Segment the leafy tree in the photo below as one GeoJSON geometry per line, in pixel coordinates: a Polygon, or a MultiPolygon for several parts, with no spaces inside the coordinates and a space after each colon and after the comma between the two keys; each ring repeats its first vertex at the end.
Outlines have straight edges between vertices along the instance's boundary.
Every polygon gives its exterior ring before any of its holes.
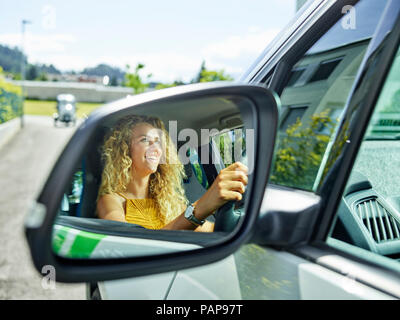
{"type": "Polygon", "coordinates": [[[205,65],[205,61],[203,61],[200,68],[198,75],[192,80],[192,83],[204,82],[219,81],[230,81],[234,80],[230,75],[226,74],[224,70],[218,70],[220,71],[212,70],[207,70],[206,66],[205,65]]]}
{"type": "MultiPolygon", "coordinates": [[[[135,94],[138,94],[143,92],[148,88],[149,84],[144,82],[142,78],[139,73],[145,66],[144,64],[138,63],[135,68],[134,72],[129,72],[130,68],[129,64],[126,67],[127,71],[125,75],[125,86],[133,88],[135,94]]],[[[148,74],[146,77],[147,79],[151,78],[152,74],[148,74]]]]}
{"type": "Polygon", "coordinates": [[[205,65],[205,61],[203,60],[199,71],[197,75],[191,82],[194,83],[199,83],[202,77],[202,73],[205,69],[206,71],[205,65]]]}
{"type": "Polygon", "coordinates": [[[38,76],[36,80],[43,81],[48,81],[48,78],[46,73],[42,72],[41,72],[39,76],[38,76]]]}
{"type": "Polygon", "coordinates": [[[35,80],[38,76],[38,71],[36,66],[31,64],[30,64],[27,69],[26,74],[26,80],[35,80]]]}
{"type": "Polygon", "coordinates": [[[52,64],[49,65],[43,64],[39,65],[36,65],[39,71],[39,73],[52,74],[61,74],[61,71],[60,71],[52,64]]]}
{"type": "Polygon", "coordinates": [[[158,83],[155,87],[156,90],[160,89],[173,87],[181,85],[182,85],[186,84],[182,81],[180,80],[176,80],[172,83],[158,83]]]}
{"type": "Polygon", "coordinates": [[[211,70],[203,70],[201,73],[200,83],[201,82],[221,81],[232,81],[233,79],[232,77],[226,74],[225,74],[224,70],[217,71],[211,70]]]}
{"type": "Polygon", "coordinates": [[[118,81],[116,76],[113,76],[111,77],[110,86],[118,86],[118,81]]]}
{"type": "Polygon", "coordinates": [[[3,69],[4,68],[0,67],[0,124],[12,119],[21,115],[22,111],[22,106],[23,102],[22,95],[22,90],[20,86],[17,86],[5,80],[3,69]]]}
{"type": "Polygon", "coordinates": [[[0,64],[5,72],[20,73],[21,71],[21,65],[22,59],[26,65],[27,63],[27,58],[17,47],[13,48],[7,47],[9,46],[0,45],[0,64]]]}
{"type": "Polygon", "coordinates": [[[324,112],[312,115],[310,122],[304,126],[299,117],[296,122],[287,128],[286,132],[278,140],[278,146],[275,152],[270,182],[303,189],[312,190],[322,159],[334,129],[336,122],[328,116],[330,110],[325,110],[324,112]],[[323,134],[324,127],[328,129],[329,134],[323,134]]]}

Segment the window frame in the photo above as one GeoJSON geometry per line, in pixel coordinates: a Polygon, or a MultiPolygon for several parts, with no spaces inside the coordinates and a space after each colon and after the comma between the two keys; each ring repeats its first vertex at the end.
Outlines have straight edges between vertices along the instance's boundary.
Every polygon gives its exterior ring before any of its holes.
{"type": "MultiPolygon", "coordinates": [[[[269,82],[269,86],[260,82],[260,84],[266,86],[275,92],[280,96],[286,88],[293,88],[302,85],[315,85],[320,81],[309,82],[321,64],[321,63],[339,60],[339,64],[334,69],[328,78],[329,79],[345,58],[341,55],[333,58],[329,58],[314,64],[305,66],[306,74],[309,68],[310,73],[303,80],[301,84],[296,81],[295,85],[289,86],[287,85],[290,78],[291,72],[296,65],[307,52],[311,48],[343,17],[342,8],[349,5],[355,6],[360,0],[349,1],[345,0],[339,0],[332,4],[328,1],[323,3],[325,14],[320,16],[311,16],[308,20],[304,21],[302,26],[299,29],[298,40],[291,39],[287,40],[294,43],[282,50],[270,59],[271,62],[276,61],[274,65],[267,63],[264,68],[258,72],[259,76],[261,73],[264,77],[257,76],[249,82],[253,82],[259,79],[265,80],[265,75],[272,74],[272,78],[268,78],[269,82]]],[[[296,190],[310,191],[320,195],[321,175],[328,157],[329,149],[332,148],[334,135],[332,135],[322,159],[322,161],[315,179],[312,189],[297,187],[296,190]]],[[[342,118],[355,86],[362,72],[367,54],[367,51],[358,69],[358,72],[352,85],[353,86],[348,95],[343,109],[342,118]]],[[[281,106],[280,111],[279,124],[278,128],[280,128],[286,116],[286,110],[281,106]]],[[[311,107],[311,102],[299,102],[299,106],[307,105],[308,109],[311,107]]],[[[341,118],[336,123],[335,131],[339,128],[341,118]]],[[[281,185],[269,182],[271,184],[277,186],[292,187],[285,185],[281,185]]],[[[375,31],[380,27],[377,24],[375,31]]],[[[371,38],[370,43],[372,42],[374,35],[371,38]]],[[[369,48],[370,44],[368,44],[367,49],[369,48]]],[[[393,0],[388,0],[388,3],[393,0]]],[[[291,107],[291,104],[286,107],[291,107]]]]}

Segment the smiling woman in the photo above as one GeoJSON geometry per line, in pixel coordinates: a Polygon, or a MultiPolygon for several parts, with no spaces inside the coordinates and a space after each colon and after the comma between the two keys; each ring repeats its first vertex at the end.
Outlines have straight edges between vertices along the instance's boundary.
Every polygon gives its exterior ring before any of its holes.
{"type": "Polygon", "coordinates": [[[181,213],[186,205],[187,201],[181,184],[184,176],[183,166],[178,159],[176,152],[170,151],[172,144],[162,122],[156,118],[141,116],[131,116],[123,119],[119,122],[104,143],[102,155],[104,165],[97,209],[100,218],[138,224],[151,229],[161,229],[165,223],[175,218],[177,214],[181,213]],[[166,155],[170,156],[169,161],[165,161],[166,155]],[[146,215],[147,210],[150,214],[146,215]]]}

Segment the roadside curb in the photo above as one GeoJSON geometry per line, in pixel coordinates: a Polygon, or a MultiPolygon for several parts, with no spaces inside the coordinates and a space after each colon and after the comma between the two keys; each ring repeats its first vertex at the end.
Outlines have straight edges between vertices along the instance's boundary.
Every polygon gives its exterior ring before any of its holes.
{"type": "Polygon", "coordinates": [[[0,151],[7,142],[9,142],[14,136],[21,128],[21,119],[22,118],[18,117],[1,124],[0,125],[0,151]]]}

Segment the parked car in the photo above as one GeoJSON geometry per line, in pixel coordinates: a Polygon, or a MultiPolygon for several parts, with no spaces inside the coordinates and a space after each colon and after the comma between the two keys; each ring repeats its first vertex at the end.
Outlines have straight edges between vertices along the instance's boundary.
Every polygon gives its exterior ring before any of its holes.
{"type": "Polygon", "coordinates": [[[63,122],[68,126],[71,122],[74,126],[76,123],[76,100],[74,95],[70,94],[61,94],[57,95],[57,103],[56,107],[57,109],[57,113],[54,113],[53,116],[54,122],[54,126],[57,126],[58,122],[63,122]]]}
{"type": "MultiPolygon", "coordinates": [[[[34,264],[39,272],[44,265],[54,265],[59,282],[87,282],[87,299],[400,299],[400,193],[399,138],[400,5],[398,1],[384,0],[335,1],[319,0],[308,2],[285,29],[274,40],[237,83],[194,85],[156,91],[116,102],[93,113],[72,139],[54,168],[27,221],[26,230],[34,264]],[[233,138],[237,129],[240,137],[250,128],[254,134],[254,148],[241,153],[242,160],[253,167],[244,201],[225,205],[216,213],[216,232],[209,234],[190,233],[179,231],[145,230],[121,223],[95,219],[95,204],[102,167],[96,151],[109,127],[122,115],[151,112],[167,120],[177,118],[194,131],[217,126],[220,136],[233,138]]],[[[224,156],[229,148],[220,148],[214,137],[189,154],[188,181],[184,185],[189,199],[195,199],[203,193],[226,163],[224,156]],[[202,163],[201,154],[207,149],[223,160],[211,165],[202,163]]]]}

